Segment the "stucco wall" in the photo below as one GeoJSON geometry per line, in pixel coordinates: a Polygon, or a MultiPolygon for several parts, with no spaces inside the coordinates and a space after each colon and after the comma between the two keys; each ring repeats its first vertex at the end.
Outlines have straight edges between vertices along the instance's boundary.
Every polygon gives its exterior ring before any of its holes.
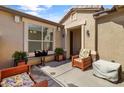
{"type": "Polygon", "coordinates": [[[98,49],[99,55],[101,59],[112,60],[114,60],[122,64],[124,68],[124,10],[122,11],[116,12],[104,17],[97,20],[98,28],[98,36],[97,34],[98,40],[98,49]]]}
{"type": "Polygon", "coordinates": [[[62,48],[62,40],[63,36],[62,38],[62,32],[60,31],[56,31],[55,36],[55,48],[62,48]]]}
{"type": "Polygon", "coordinates": [[[23,50],[23,25],[22,21],[21,23],[15,23],[14,20],[14,16],[8,13],[7,13],[0,11],[0,31],[1,35],[0,40],[0,68],[2,68],[12,66],[13,63],[9,60],[11,60],[12,53],[17,50],[23,50]]]}
{"type": "MultiPolygon", "coordinates": [[[[54,38],[54,50],[57,47],[61,47],[62,43],[61,45],[61,37],[62,39],[61,31],[56,31],[56,26],[44,23],[29,19],[25,18],[22,18],[22,21],[19,23],[15,23],[14,19],[14,15],[13,15],[9,13],[0,11],[0,35],[1,33],[0,40],[0,69],[9,67],[13,66],[13,64],[12,57],[11,57],[14,52],[17,51],[21,50],[21,51],[25,50],[26,45],[25,44],[24,39],[26,38],[24,38],[26,34],[25,35],[25,31],[27,31],[28,23],[39,24],[37,25],[42,25],[55,28],[54,35],[55,35],[54,38]]],[[[29,64],[38,64],[40,62],[41,58],[30,58],[29,60],[29,64]]],[[[54,60],[54,56],[53,55],[51,56],[46,57],[46,61],[50,61],[54,60]]]]}
{"type": "MultiPolygon", "coordinates": [[[[91,13],[85,14],[80,13],[79,16],[81,20],[82,17],[82,21],[85,20],[86,21],[86,25],[84,25],[84,48],[91,49],[91,50],[95,50],[95,19],[93,18],[93,14],[92,13],[90,14],[91,13]],[[89,33],[89,37],[87,34],[87,30],[89,33]]],[[[82,27],[82,29],[83,29],[83,28],[82,27]]]]}

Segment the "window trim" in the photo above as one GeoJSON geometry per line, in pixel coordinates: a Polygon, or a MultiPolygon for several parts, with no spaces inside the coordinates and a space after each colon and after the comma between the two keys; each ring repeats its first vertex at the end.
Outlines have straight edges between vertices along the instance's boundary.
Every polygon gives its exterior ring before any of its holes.
{"type": "MultiPolygon", "coordinates": [[[[53,27],[41,24],[41,25],[40,24],[28,23],[24,23],[24,51],[28,52],[29,55],[33,53],[34,52],[29,52],[28,46],[29,46],[28,42],[31,41],[38,42],[42,42],[41,45],[41,49],[43,49],[43,41],[44,43],[43,36],[43,28],[45,27],[52,28],[53,34],[53,40],[51,41],[44,41],[47,42],[53,42],[52,49],[53,47],[52,51],[49,51],[48,54],[54,54],[55,44],[54,46],[55,42],[55,27],[53,27]],[[42,29],[42,37],[41,35],[42,39],[41,37],[42,40],[30,40],[28,37],[29,33],[28,35],[29,25],[31,25],[41,26],[42,29]]],[[[48,31],[49,31],[49,30],[48,29],[48,31]]]]}

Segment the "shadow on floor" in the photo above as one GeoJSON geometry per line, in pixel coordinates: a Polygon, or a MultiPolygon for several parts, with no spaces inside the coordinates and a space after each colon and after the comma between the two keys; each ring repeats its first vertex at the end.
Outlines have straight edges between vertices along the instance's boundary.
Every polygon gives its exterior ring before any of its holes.
{"type": "Polygon", "coordinates": [[[66,60],[62,61],[59,62],[57,61],[53,61],[51,62],[45,63],[45,66],[55,67],[59,66],[63,64],[69,63],[71,61],[69,60],[66,60]]]}
{"type": "MultiPolygon", "coordinates": [[[[50,84],[47,86],[52,87],[62,87],[60,85],[47,75],[43,72],[41,71],[43,70],[38,69],[42,67],[43,66],[39,65],[37,66],[32,66],[31,71],[32,74],[34,78],[37,82],[39,82],[43,80],[48,80],[48,84],[50,84]]],[[[55,61],[54,61],[46,63],[45,62],[45,66],[56,67],[70,62],[70,60],[66,60],[62,61],[59,62],[55,61]]],[[[69,84],[69,86],[76,87],[74,84],[69,84]]]]}
{"type": "Polygon", "coordinates": [[[71,83],[70,83],[66,85],[68,85],[68,87],[79,87],[71,83]]]}
{"type": "Polygon", "coordinates": [[[51,87],[62,87],[60,85],[47,75],[39,69],[40,68],[36,66],[32,66],[31,71],[32,76],[36,82],[39,82],[44,80],[48,80],[48,86],[51,87]]]}
{"type": "Polygon", "coordinates": [[[124,71],[122,71],[122,76],[120,77],[122,77],[119,83],[120,83],[124,82],[124,71]]]}

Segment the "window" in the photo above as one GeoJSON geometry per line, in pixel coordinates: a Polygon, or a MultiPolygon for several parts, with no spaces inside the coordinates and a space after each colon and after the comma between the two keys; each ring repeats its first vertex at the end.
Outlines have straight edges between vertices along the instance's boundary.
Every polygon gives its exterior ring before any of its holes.
{"type": "Polygon", "coordinates": [[[53,51],[53,29],[52,28],[44,27],[43,28],[43,49],[45,49],[45,48],[49,50],[53,51]]]}
{"type": "Polygon", "coordinates": [[[54,29],[52,28],[42,26],[34,25],[30,24],[28,28],[28,52],[34,52],[35,50],[39,50],[48,49],[49,51],[53,51],[53,33],[54,29]]]}
{"type": "Polygon", "coordinates": [[[76,13],[72,13],[71,16],[71,20],[73,21],[77,19],[77,14],[76,13]]]}

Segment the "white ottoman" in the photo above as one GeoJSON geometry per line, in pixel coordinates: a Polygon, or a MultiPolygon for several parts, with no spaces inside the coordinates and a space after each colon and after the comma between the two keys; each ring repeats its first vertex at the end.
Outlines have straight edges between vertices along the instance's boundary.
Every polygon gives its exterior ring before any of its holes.
{"type": "Polygon", "coordinates": [[[92,66],[93,64],[93,74],[98,77],[103,78],[110,81],[114,83],[118,83],[120,81],[122,72],[121,69],[121,65],[119,63],[115,63],[103,60],[100,60],[93,62],[92,66]]]}

